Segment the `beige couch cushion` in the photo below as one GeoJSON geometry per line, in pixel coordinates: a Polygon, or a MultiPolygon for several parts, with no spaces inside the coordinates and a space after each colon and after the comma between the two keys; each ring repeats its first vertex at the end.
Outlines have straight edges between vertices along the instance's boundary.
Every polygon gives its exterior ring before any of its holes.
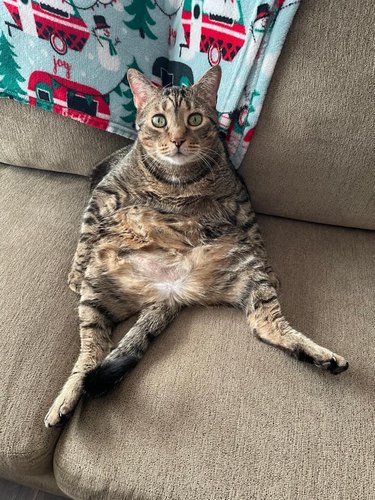
{"type": "MultiPolygon", "coordinates": [[[[289,358],[283,353],[252,339],[242,313],[231,309],[185,309],[165,334],[154,343],[142,361],[114,392],[106,397],[81,404],[58,442],[54,463],[57,483],[66,494],[78,499],[105,500],[137,499],[141,500],[298,499],[328,498],[335,500],[373,497],[375,485],[374,449],[374,359],[375,355],[373,294],[374,290],[375,233],[285,220],[279,218],[259,217],[271,259],[282,280],[282,300],[286,314],[296,327],[312,336],[316,340],[346,356],[350,363],[349,371],[339,376],[333,376],[289,358]]],[[[126,329],[120,328],[117,339],[126,329]]]]}
{"type": "Polygon", "coordinates": [[[1,136],[0,147],[0,162],[7,164],[84,175],[89,175],[94,165],[116,150],[131,142],[123,137],[90,127],[66,117],[61,116],[39,108],[35,108],[7,99],[0,99],[0,132],[1,136]]]}
{"type": "Polygon", "coordinates": [[[374,80],[373,65],[368,61],[373,61],[375,10],[372,0],[342,5],[339,1],[327,2],[323,0],[302,1],[278,62],[268,92],[256,131],[241,170],[251,191],[254,205],[258,212],[311,221],[340,225],[375,229],[375,184],[374,113],[374,80]]]}
{"type": "Polygon", "coordinates": [[[67,287],[66,280],[78,234],[81,216],[87,194],[87,179],[75,176],[2,166],[0,170],[0,278],[1,300],[0,353],[0,476],[53,490],[53,484],[51,480],[52,458],[59,431],[48,432],[44,426],[44,416],[70,370],[72,361],[79,346],[78,327],[76,312],[76,297],[67,287]]]}

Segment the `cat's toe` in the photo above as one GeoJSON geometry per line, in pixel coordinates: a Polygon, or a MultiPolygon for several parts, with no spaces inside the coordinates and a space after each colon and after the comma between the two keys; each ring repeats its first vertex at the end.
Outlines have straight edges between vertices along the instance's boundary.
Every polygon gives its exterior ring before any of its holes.
{"type": "Polygon", "coordinates": [[[45,427],[48,428],[55,428],[60,427],[64,424],[67,419],[67,417],[61,414],[60,413],[59,408],[52,406],[48,413],[47,414],[44,420],[45,427]]]}
{"type": "Polygon", "coordinates": [[[76,270],[72,270],[69,274],[68,279],[68,285],[71,290],[75,293],[80,294],[80,292],[83,276],[82,277],[82,272],[76,270]]]}
{"type": "Polygon", "coordinates": [[[333,374],[338,374],[343,372],[347,370],[349,366],[349,363],[341,356],[334,354],[328,359],[319,363],[320,366],[324,369],[328,371],[333,374]]]}
{"type": "Polygon", "coordinates": [[[60,407],[59,411],[59,415],[61,420],[64,422],[69,419],[73,412],[70,406],[64,404],[60,407]]]}
{"type": "Polygon", "coordinates": [[[329,371],[333,374],[338,374],[343,372],[347,370],[349,366],[349,364],[344,358],[336,356],[337,357],[333,356],[329,362],[328,371],[329,371]]]}

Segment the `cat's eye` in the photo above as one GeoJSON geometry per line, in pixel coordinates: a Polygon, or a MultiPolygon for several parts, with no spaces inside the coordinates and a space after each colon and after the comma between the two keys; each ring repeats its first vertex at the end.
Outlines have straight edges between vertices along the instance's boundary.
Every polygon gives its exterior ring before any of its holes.
{"type": "Polygon", "coordinates": [[[157,114],[152,117],[152,123],[155,127],[160,128],[165,127],[167,123],[167,121],[164,115],[160,114],[157,114]]]}
{"type": "Polygon", "coordinates": [[[188,118],[188,124],[192,126],[198,126],[202,123],[203,119],[202,115],[199,113],[192,113],[188,118]]]}

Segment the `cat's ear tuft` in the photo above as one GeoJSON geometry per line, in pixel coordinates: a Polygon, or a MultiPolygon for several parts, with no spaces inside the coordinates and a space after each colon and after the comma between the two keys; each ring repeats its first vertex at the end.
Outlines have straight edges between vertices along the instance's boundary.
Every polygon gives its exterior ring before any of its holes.
{"type": "Polygon", "coordinates": [[[191,87],[194,91],[204,98],[204,100],[214,107],[216,106],[218,89],[220,84],[222,71],[221,70],[221,66],[217,65],[212,67],[202,76],[198,82],[191,87]]]}
{"type": "Polygon", "coordinates": [[[132,91],[134,99],[134,103],[137,109],[142,108],[147,102],[157,96],[158,88],[139,71],[132,68],[127,71],[127,77],[131,91],[132,91]]]}

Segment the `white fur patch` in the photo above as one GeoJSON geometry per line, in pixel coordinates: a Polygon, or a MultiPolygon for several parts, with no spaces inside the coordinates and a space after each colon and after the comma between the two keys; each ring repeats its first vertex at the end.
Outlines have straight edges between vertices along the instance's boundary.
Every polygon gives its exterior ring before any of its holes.
{"type": "Polygon", "coordinates": [[[169,156],[163,156],[163,160],[164,160],[171,164],[176,165],[182,165],[188,163],[192,160],[192,155],[188,155],[182,154],[181,155],[169,156]]]}
{"type": "Polygon", "coordinates": [[[177,298],[182,295],[186,280],[191,270],[191,266],[187,264],[186,259],[182,258],[176,261],[175,258],[170,259],[162,253],[157,254],[152,254],[144,255],[140,254],[132,256],[133,265],[137,272],[147,279],[150,285],[158,290],[166,298],[177,298]]]}
{"type": "Polygon", "coordinates": [[[183,293],[184,289],[184,280],[178,279],[180,280],[170,281],[163,281],[154,283],[154,286],[167,298],[176,298],[180,297],[183,293]]]}

